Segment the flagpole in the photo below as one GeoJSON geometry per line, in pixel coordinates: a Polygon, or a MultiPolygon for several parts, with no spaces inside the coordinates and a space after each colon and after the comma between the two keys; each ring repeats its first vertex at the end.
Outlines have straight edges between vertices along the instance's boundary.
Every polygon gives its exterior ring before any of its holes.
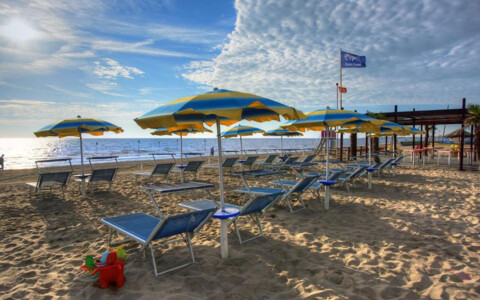
{"type": "Polygon", "coordinates": [[[336,106],[338,111],[339,107],[339,104],[338,99],[339,101],[338,94],[339,85],[337,81],[336,86],[336,106]]]}
{"type": "MultiPolygon", "coordinates": [[[[342,50],[340,47],[340,56],[339,54],[340,62],[340,87],[343,88],[342,77],[342,61],[341,56],[342,50]]],[[[343,107],[342,104],[342,94],[344,93],[340,92],[340,108],[337,107],[337,109],[341,109],[343,107]]]]}

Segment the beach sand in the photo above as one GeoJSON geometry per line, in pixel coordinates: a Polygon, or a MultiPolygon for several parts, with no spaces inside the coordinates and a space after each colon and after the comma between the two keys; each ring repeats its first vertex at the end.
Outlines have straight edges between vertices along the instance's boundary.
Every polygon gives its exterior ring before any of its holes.
{"type": "MultiPolygon", "coordinates": [[[[82,201],[77,184],[70,183],[64,201],[59,191],[40,202],[37,197],[29,201],[28,188],[22,184],[26,178],[0,182],[0,298],[30,298],[151,299],[155,298],[176,299],[244,299],[267,298],[281,299],[304,298],[349,299],[480,299],[480,239],[479,210],[480,184],[478,172],[463,172],[431,166],[415,168],[406,166],[398,168],[396,177],[386,176],[374,179],[374,188],[370,192],[364,184],[358,184],[350,193],[341,188],[333,188],[331,210],[325,211],[319,200],[306,195],[306,209],[291,215],[284,206],[273,207],[263,218],[265,236],[240,246],[231,230],[229,235],[230,257],[222,262],[220,257],[218,220],[213,220],[192,240],[197,263],[156,278],[153,274],[150,256],[139,256],[137,246],[125,245],[129,257],[125,269],[126,282],[122,288],[101,289],[95,285],[89,274],[79,269],[86,255],[98,256],[106,250],[107,228],[100,223],[100,218],[142,211],[154,215],[155,210],[146,193],[138,188],[129,169],[120,173],[110,194],[105,188],[82,201]]],[[[181,244],[170,244],[157,253],[160,268],[189,259],[187,249],[181,244]]],[[[204,196],[201,192],[168,195],[160,198],[162,211],[168,215],[182,212],[176,204],[204,196]]],[[[239,179],[226,176],[226,201],[236,203],[242,199],[231,190],[241,186],[239,179]]],[[[23,170],[0,172],[0,179],[32,172],[23,170]]],[[[198,179],[207,182],[218,183],[218,174],[203,174],[198,179]]],[[[241,227],[245,230],[254,230],[253,224],[247,223],[241,227]]],[[[255,184],[267,184],[267,180],[255,184]]]]}

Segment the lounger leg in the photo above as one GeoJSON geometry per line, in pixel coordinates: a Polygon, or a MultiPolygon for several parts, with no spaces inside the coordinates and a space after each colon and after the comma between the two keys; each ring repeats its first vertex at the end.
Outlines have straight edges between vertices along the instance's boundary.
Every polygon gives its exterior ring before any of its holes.
{"type": "Polygon", "coordinates": [[[193,264],[195,261],[193,250],[193,248],[191,242],[191,238],[190,233],[187,233],[186,239],[187,241],[187,245],[189,249],[192,261],[193,264]]]}
{"type": "Polygon", "coordinates": [[[109,185],[109,191],[111,194],[112,190],[112,183],[110,180],[109,185]]]}
{"type": "Polygon", "coordinates": [[[149,245],[151,252],[153,267],[154,269],[154,273],[157,277],[159,274],[157,270],[157,267],[155,259],[154,250],[154,246],[153,248],[152,244],[149,244],[149,245]]]}
{"type": "Polygon", "coordinates": [[[113,231],[111,227],[109,227],[109,232],[107,240],[107,244],[110,248],[111,244],[111,240],[113,235],[113,231]]]}
{"type": "Polygon", "coordinates": [[[262,226],[259,218],[259,214],[257,212],[256,217],[256,222],[258,226],[260,232],[260,236],[263,236],[264,235],[262,226]]]}
{"type": "Polygon", "coordinates": [[[237,237],[239,241],[240,245],[242,245],[242,241],[238,226],[237,222],[238,220],[239,219],[235,219],[233,223],[234,223],[234,226],[237,237]]]}
{"type": "Polygon", "coordinates": [[[65,199],[65,188],[66,187],[62,186],[62,192],[64,201],[65,199]]]}

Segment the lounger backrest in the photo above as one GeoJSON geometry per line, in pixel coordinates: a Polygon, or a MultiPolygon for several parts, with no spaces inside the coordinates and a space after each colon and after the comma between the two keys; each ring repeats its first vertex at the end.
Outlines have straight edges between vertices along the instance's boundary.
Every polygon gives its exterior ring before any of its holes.
{"type": "Polygon", "coordinates": [[[222,167],[230,168],[233,167],[233,166],[238,159],[239,158],[228,158],[223,162],[222,167]]]}
{"type": "Polygon", "coordinates": [[[283,155],[285,156],[281,156],[279,157],[282,162],[284,162],[291,156],[288,154],[283,155]]]}
{"type": "Polygon", "coordinates": [[[361,174],[363,172],[367,169],[367,166],[362,166],[358,168],[354,170],[355,171],[351,173],[348,177],[350,178],[354,178],[361,174]]]}
{"type": "Polygon", "coordinates": [[[66,185],[71,174],[71,172],[57,172],[53,173],[44,173],[40,174],[38,179],[37,186],[41,187],[48,184],[55,183],[65,186],[66,185]]]}
{"type": "Polygon", "coordinates": [[[342,174],[343,176],[344,172],[345,171],[341,171],[339,172],[335,172],[331,174],[328,178],[328,180],[336,180],[341,177],[342,174]]]}
{"type": "Polygon", "coordinates": [[[246,215],[257,212],[260,212],[272,205],[279,197],[279,196],[283,194],[284,193],[280,192],[279,193],[264,195],[254,198],[249,201],[244,205],[240,211],[240,215],[246,215]]]}
{"type": "Polygon", "coordinates": [[[303,178],[288,192],[291,193],[301,193],[307,189],[317,178],[318,180],[318,176],[308,176],[303,178]]]}
{"type": "Polygon", "coordinates": [[[201,166],[205,161],[190,161],[185,168],[184,171],[193,172],[197,172],[201,166]]]}
{"type": "Polygon", "coordinates": [[[379,168],[383,168],[387,166],[395,160],[393,159],[388,159],[388,160],[382,163],[379,167],[379,168]]]}
{"type": "Polygon", "coordinates": [[[291,164],[297,161],[299,157],[289,157],[285,162],[286,165],[291,164]]]}
{"type": "Polygon", "coordinates": [[[249,157],[248,157],[243,165],[246,166],[250,166],[254,164],[254,163],[258,158],[258,156],[251,156],[249,157]]]}
{"type": "Polygon", "coordinates": [[[164,221],[161,227],[153,239],[154,240],[178,234],[190,232],[190,233],[198,231],[202,227],[198,228],[198,227],[203,225],[213,214],[216,208],[212,208],[199,211],[196,211],[178,215],[169,217],[164,221]]]}
{"type": "Polygon", "coordinates": [[[397,163],[401,161],[405,156],[400,156],[396,158],[394,162],[397,163]]]}
{"type": "Polygon", "coordinates": [[[91,182],[100,181],[113,181],[114,178],[117,171],[117,168],[112,168],[108,169],[99,169],[93,170],[90,180],[91,182]]]}
{"type": "Polygon", "coordinates": [[[152,172],[151,176],[152,175],[166,175],[170,172],[174,165],[174,163],[167,163],[165,164],[157,164],[152,172]]]}
{"type": "Polygon", "coordinates": [[[269,164],[273,162],[277,156],[278,155],[269,155],[264,162],[265,164],[269,164]]]}
{"type": "Polygon", "coordinates": [[[316,155],[310,155],[306,157],[303,161],[304,162],[310,162],[314,159],[316,155]]]}

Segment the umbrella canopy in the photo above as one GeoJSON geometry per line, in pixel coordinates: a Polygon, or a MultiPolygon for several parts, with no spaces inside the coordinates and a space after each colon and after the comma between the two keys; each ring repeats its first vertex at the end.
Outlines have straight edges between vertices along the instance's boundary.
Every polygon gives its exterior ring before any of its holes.
{"type": "Polygon", "coordinates": [[[264,136],[280,136],[281,140],[281,153],[283,156],[283,138],[284,136],[288,137],[295,136],[301,136],[303,135],[301,132],[295,131],[290,130],[279,127],[279,128],[273,130],[267,131],[264,134],[264,136]]]}
{"type": "Polygon", "coordinates": [[[98,119],[84,118],[77,116],[77,118],[54,122],[42,128],[34,133],[36,137],[41,137],[56,136],[60,138],[71,136],[75,136],[80,138],[81,167],[82,177],[82,197],[86,196],[84,167],[83,160],[83,154],[82,133],[85,133],[96,136],[100,136],[108,131],[118,133],[125,131],[120,127],[109,122],[98,119]]]}
{"type": "Polygon", "coordinates": [[[256,133],[261,133],[265,131],[262,129],[250,126],[246,126],[240,124],[227,130],[221,133],[221,136],[225,138],[230,138],[239,136],[240,138],[240,156],[244,155],[243,154],[243,151],[242,136],[248,136],[252,135],[256,133]]]}
{"type": "Polygon", "coordinates": [[[169,102],[147,113],[139,118],[135,118],[135,122],[144,129],[148,128],[175,127],[182,128],[203,126],[202,123],[206,123],[212,125],[217,122],[217,118],[221,118],[218,123],[229,126],[241,120],[249,120],[261,122],[275,120],[279,121],[281,116],[288,120],[294,120],[306,118],[303,112],[270,99],[265,98],[252,94],[219,89],[215,89],[211,92],[194,96],[182,98],[169,102]]]}
{"type": "MultiPolygon", "coordinates": [[[[462,129],[460,128],[445,135],[445,137],[452,138],[459,138],[461,137],[462,129]]],[[[465,130],[464,131],[464,136],[469,136],[472,134],[469,131],[465,130]]]]}
{"type": "Polygon", "coordinates": [[[113,124],[109,122],[98,119],[86,118],[82,118],[79,116],[73,119],[68,119],[54,122],[42,128],[34,133],[36,137],[56,136],[60,138],[69,136],[73,136],[80,137],[81,133],[87,133],[91,135],[97,136],[101,136],[105,131],[109,131],[117,133],[123,132],[122,128],[113,124]]]}
{"type": "Polygon", "coordinates": [[[287,122],[283,125],[280,126],[283,128],[304,131],[310,130],[319,131],[327,129],[330,127],[342,126],[346,123],[359,120],[371,124],[376,125],[380,125],[382,121],[363,114],[358,113],[353,111],[341,110],[333,110],[328,108],[325,110],[319,110],[307,113],[307,119],[300,120],[287,122]]]}
{"type": "MultiPolygon", "coordinates": [[[[293,120],[306,118],[303,112],[270,99],[265,98],[252,94],[219,89],[215,88],[212,92],[194,96],[182,98],[169,102],[151,111],[140,117],[134,120],[143,129],[150,128],[154,129],[162,127],[183,129],[182,128],[192,127],[196,128],[203,127],[203,123],[210,124],[216,123],[217,132],[219,167],[220,203],[222,211],[224,208],[223,171],[221,165],[222,155],[220,125],[231,125],[241,120],[249,120],[261,122],[273,120],[280,120],[280,115],[289,120],[293,120]]],[[[227,220],[221,220],[220,237],[222,258],[228,257],[227,231],[227,220]]]]}

